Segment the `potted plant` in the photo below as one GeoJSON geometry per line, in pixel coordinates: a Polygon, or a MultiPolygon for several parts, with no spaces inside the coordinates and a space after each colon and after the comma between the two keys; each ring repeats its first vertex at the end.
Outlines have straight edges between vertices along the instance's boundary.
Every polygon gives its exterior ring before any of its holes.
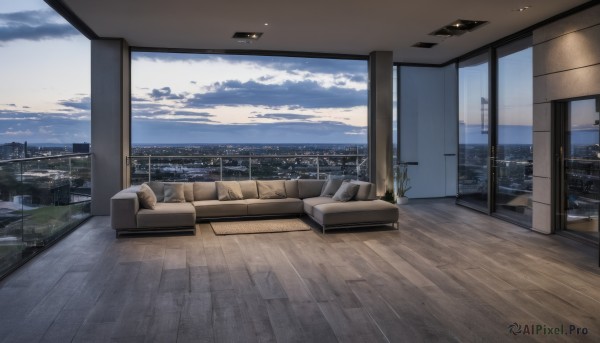
{"type": "Polygon", "coordinates": [[[394,193],[392,189],[387,189],[382,198],[380,199],[389,202],[393,204],[397,202],[396,201],[394,193]]]}
{"type": "Polygon", "coordinates": [[[408,203],[408,197],[406,197],[406,193],[412,188],[409,186],[410,180],[408,176],[407,167],[405,163],[401,163],[396,166],[396,177],[397,199],[397,204],[404,204],[408,203]]]}

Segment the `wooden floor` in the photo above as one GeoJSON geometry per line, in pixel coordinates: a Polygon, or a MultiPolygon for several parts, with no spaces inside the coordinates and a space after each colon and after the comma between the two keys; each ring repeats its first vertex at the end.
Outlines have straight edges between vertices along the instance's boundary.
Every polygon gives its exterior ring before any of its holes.
{"type": "Polygon", "coordinates": [[[201,224],[196,236],[164,236],[115,238],[107,217],[95,217],[57,244],[0,283],[0,342],[312,342],[409,342],[600,341],[600,276],[596,249],[561,237],[541,235],[455,205],[449,200],[431,201],[415,201],[401,208],[400,230],[377,229],[338,231],[323,235],[316,231],[227,236],[215,236],[208,224],[201,224]],[[544,325],[548,328],[576,326],[587,329],[588,335],[511,335],[508,327],[513,323],[520,325],[522,332],[531,325],[544,325]]]}

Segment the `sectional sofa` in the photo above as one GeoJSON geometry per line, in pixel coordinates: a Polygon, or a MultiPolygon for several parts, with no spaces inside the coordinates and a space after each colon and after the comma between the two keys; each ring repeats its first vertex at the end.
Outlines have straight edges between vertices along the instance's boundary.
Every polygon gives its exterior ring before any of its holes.
{"type": "Polygon", "coordinates": [[[396,228],[399,216],[398,209],[395,205],[374,198],[375,187],[371,183],[358,181],[344,182],[340,180],[300,180],[255,181],[195,182],[172,183],[168,182],[151,182],[125,189],[111,197],[111,225],[117,234],[145,231],[195,231],[195,223],[199,221],[227,218],[300,215],[306,214],[320,225],[323,233],[328,229],[391,224],[396,228]]]}

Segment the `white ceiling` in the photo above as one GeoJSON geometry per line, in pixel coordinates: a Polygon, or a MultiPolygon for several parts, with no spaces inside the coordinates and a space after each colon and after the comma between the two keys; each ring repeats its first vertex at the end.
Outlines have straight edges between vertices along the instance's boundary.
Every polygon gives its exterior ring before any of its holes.
{"type": "Polygon", "coordinates": [[[395,62],[430,63],[442,63],[586,2],[585,0],[334,0],[87,0],[64,0],[62,1],[100,37],[123,38],[132,46],[158,48],[268,50],[366,55],[373,51],[393,51],[395,62]],[[427,34],[457,19],[482,20],[491,22],[477,30],[458,37],[444,39],[427,34]],[[251,44],[241,44],[231,37],[235,31],[265,32],[261,39],[251,44]],[[420,41],[441,43],[431,49],[414,48],[410,45],[420,41]],[[532,7],[523,12],[514,11],[527,5],[532,7]]]}

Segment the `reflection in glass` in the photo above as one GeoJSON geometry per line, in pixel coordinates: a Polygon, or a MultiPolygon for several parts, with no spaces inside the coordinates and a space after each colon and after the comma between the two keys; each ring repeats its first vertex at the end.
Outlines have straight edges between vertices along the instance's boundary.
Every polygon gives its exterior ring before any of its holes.
{"type": "Polygon", "coordinates": [[[489,65],[488,60],[489,56],[487,53],[459,63],[459,144],[458,193],[458,199],[476,207],[487,209],[488,193],[488,149],[489,145],[488,138],[489,112],[489,65]]]}
{"type": "Polygon", "coordinates": [[[566,230],[571,231],[588,238],[598,241],[598,210],[600,203],[600,151],[599,116],[597,103],[594,99],[570,101],[568,105],[567,127],[564,151],[564,196],[563,200],[566,220],[565,226],[566,230]]]}
{"type": "Polygon", "coordinates": [[[531,38],[527,38],[498,49],[498,101],[497,124],[497,144],[495,166],[495,211],[528,227],[531,227],[532,209],[532,176],[533,170],[532,157],[533,82],[531,38]]]}
{"type": "Polygon", "coordinates": [[[91,184],[91,160],[89,155],[73,157],[59,157],[47,159],[14,161],[0,163],[0,234],[0,275],[4,274],[23,261],[32,256],[90,216],[91,184]]]}

